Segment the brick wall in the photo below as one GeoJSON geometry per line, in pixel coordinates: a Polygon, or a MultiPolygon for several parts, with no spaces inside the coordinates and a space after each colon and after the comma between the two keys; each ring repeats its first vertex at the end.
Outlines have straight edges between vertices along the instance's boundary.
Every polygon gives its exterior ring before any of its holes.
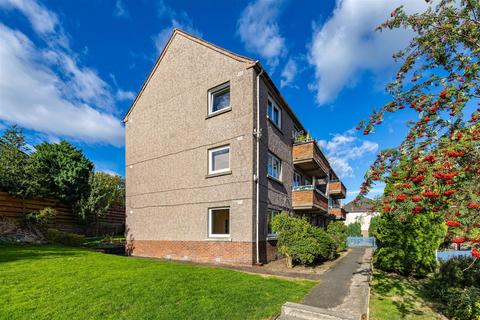
{"type": "Polygon", "coordinates": [[[181,260],[197,262],[227,264],[239,264],[250,265],[254,263],[254,258],[255,244],[250,242],[213,241],[176,241],[154,240],[129,240],[127,246],[127,252],[134,256],[162,258],[163,259],[181,260]]]}

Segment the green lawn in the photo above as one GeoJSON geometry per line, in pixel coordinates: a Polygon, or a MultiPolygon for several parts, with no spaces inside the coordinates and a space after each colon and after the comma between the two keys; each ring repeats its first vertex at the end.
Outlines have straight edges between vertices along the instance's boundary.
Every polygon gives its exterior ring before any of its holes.
{"type": "Polygon", "coordinates": [[[422,293],[421,284],[418,280],[409,279],[399,276],[376,271],[373,276],[373,283],[371,288],[370,307],[370,320],[395,320],[399,319],[420,320],[440,319],[439,315],[429,307],[430,303],[426,301],[422,293]]]}
{"type": "Polygon", "coordinates": [[[299,301],[316,283],[305,281],[292,281],[270,277],[265,277],[219,268],[214,268],[101,254],[89,250],[48,245],[50,246],[0,246],[0,319],[200,319],[267,319],[280,312],[281,305],[287,301],[299,301]]]}

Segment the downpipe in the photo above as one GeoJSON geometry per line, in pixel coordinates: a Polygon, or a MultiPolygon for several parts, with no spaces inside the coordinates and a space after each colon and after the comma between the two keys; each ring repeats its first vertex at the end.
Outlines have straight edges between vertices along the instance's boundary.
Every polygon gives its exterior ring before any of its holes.
{"type": "Polygon", "coordinates": [[[257,121],[255,133],[256,139],[256,175],[255,179],[256,185],[256,238],[256,265],[262,264],[260,263],[259,244],[259,228],[260,194],[260,141],[261,137],[260,118],[260,77],[264,72],[263,67],[256,77],[256,113],[257,121]]]}

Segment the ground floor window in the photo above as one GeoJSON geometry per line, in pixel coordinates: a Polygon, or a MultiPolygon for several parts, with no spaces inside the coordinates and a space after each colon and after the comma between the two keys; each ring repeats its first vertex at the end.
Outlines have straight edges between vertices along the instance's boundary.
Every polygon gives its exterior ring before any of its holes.
{"type": "Polygon", "coordinates": [[[268,237],[275,237],[276,235],[277,234],[273,232],[272,227],[272,221],[275,215],[276,215],[280,213],[280,211],[273,209],[268,209],[267,212],[267,233],[268,237]]]}
{"type": "Polygon", "coordinates": [[[226,207],[220,208],[209,208],[209,237],[230,237],[230,221],[229,217],[230,213],[230,208],[226,207]]]}

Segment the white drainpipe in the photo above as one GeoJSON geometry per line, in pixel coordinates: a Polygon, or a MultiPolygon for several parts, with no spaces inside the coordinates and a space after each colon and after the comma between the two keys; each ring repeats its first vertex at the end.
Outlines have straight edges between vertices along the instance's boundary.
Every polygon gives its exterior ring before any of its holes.
{"type": "Polygon", "coordinates": [[[260,265],[259,244],[259,224],[260,190],[260,168],[259,170],[260,164],[260,140],[261,136],[260,119],[260,77],[265,70],[261,69],[256,78],[256,103],[257,121],[255,133],[256,139],[256,180],[255,178],[256,186],[256,246],[256,263],[260,265]]]}

